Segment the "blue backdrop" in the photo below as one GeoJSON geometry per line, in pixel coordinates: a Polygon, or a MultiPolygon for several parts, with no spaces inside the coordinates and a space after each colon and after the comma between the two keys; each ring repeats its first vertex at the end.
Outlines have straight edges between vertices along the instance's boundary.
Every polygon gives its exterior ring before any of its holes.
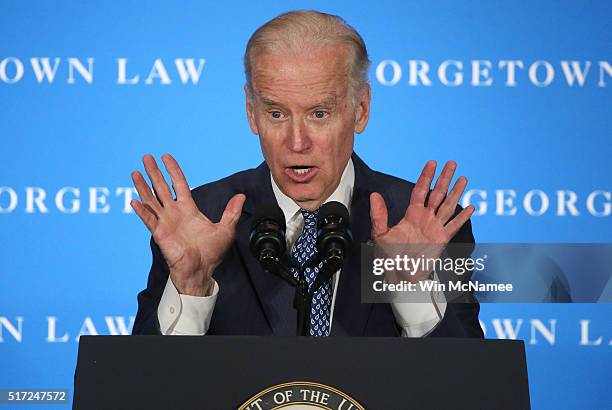
{"type": "MultiPolygon", "coordinates": [[[[129,208],[130,172],[141,167],[142,154],[171,152],[179,160],[192,187],[259,164],[262,159],[257,139],[248,129],[244,109],[242,57],[247,39],[258,26],[284,10],[306,8],[340,14],[362,34],[371,53],[372,115],[366,132],[356,138],[356,150],[373,168],[414,181],[427,159],[456,159],[461,173],[469,177],[470,201],[479,209],[472,222],[478,242],[612,242],[611,101],[612,69],[610,65],[612,3],[604,1],[488,2],[429,2],[377,1],[366,5],[353,2],[165,2],[32,2],[0,1],[0,248],[0,388],[71,388],[79,334],[127,334],[136,311],[136,293],[145,286],[150,260],[147,230],[129,208]]],[[[612,310],[609,304],[538,305],[534,304],[494,305],[482,305],[481,321],[489,338],[521,338],[526,341],[533,408],[612,408],[611,380],[612,310]]]]}

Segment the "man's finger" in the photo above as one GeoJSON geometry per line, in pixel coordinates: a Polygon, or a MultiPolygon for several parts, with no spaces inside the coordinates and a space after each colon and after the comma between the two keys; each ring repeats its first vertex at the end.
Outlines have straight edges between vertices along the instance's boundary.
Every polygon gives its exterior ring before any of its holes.
{"type": "Polygon", "coordinates": [[[473,213],[475,209],[474,205],[470,205],[465,208],[454,218],[448,223],[445,227],[448,233],[448,236],[452,238],[459,230],[469,219],[473,213]]]}
{"type": "Polygon", "coordinates": [[[163,163],[171,178],[172,184],[178,200],[192,200],[191,192],[189,186],[185,177],[177,161],[169,154],[163,154],[162,159],[163,163]]]}
{"type": "Polygon", "coordinates": [[[240,193],[233,196],[228,202],[222,216],[220,223],[233,227],[239,219],[242,212],[242,208],[246,199],[246,195],[240,193]]]}
{"type": "Polygon", "coordinates": [[[131,206],[142,221],[151,233],[153,233],[157,224],[157,219],[155,215],[142,204],[137,200],[133,199],[130,203],[131,206]]]}
{"type": "Polygon", "coordinates": [[[413,188],[410,201],[410,205],[423,206],[432,181],[435,175],[436,167],[436,162],[433,160],[431,160],[426,163],[418,179],[416,184],[413,188]]]}
{"type": "Polygon", "coordinates": [[[442,171],[435,184],[433,191],[429,194],[427,206],[435,211],[436,211],[444,199],[447,193],[452,179],[456,169],[456,162],[451,160],[446,163],[442,171]]]}
{"type": "Polygon", "coordinates": [[[384,234],[389,230],[388,225],[388,213],[385,201],[381,194],[375,192],[370,195],[370,215],[372,227],[372,239],[374,240],[378,237],[384,234]]]}
{"type": "Polygon", "coordinates": [[[157,212],[161,209],[161,205],[157,199],[153,194],[150,187],[145,180],[142,174],[138,171],[134,171],[131,175],[134,185],[140,197],[143,204],[149,206],[153,211],[157,212]]]}
{"type": "Polygon", "coordinates": [[[173,201],[173,197],[169,187],[168,186],[163,175],[156,162],[153,156],[147,154],[143,158],[143,163],[147,174],[152,183],[153,187],[158,199],[162,206],[169,203],[173,201]]]}
{"type": "Polygon", "coordinates": [[[463,176],[458,178],[449,194],[440,206],[436,215],[436,216],[443,224],[447,223],[454,213],[459,200],[465,189],[467,185],[467,178],[463,176]]]}

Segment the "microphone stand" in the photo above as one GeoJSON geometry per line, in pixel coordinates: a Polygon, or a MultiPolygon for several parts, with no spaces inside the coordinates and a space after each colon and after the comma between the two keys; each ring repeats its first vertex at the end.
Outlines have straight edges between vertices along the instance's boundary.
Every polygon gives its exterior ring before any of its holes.
{"type": "Polygon", "coordinates": [[[295,288],[294,305],[297,316],[297,329],[296,334],[299,336],[310,336],[310,324],[312,300],[314,294],[321,286],[328,279],[341,267],[342,259],[341,252],[336,253],[332,250],[328,253],[328,257],[321,260],[317,258],[300,267],[290,261],[285,254],[281,259],[271,253],[267,254],[264,249],[260,262],[265,270],[282,278],[295,288]],[[316,279],[310,289],[305,274],[305,269],[314,267],[323,262],[316,279]],[[297,279],[291,274],[291,267],[293,267],[298,271],[297,279]]]}
{"type": "Polygon", "coordinates": [[[296,288],[294,300],[294,307],[297,313],[297,329],[296,334],[299,336],[310,336],[310,326],[311,296],[309,299],[308,284],[305,275],[305,267],[299,267],[298,272],[298,279],[296,284],[296,288]]]}
{"type": "Polygon", "coordinates": [[[343,259],[341,250],[337,253],[330,249],[327,256],[322,261],[318,258],[310,262],[299,268],[294,301],[294,306],[297,311],[297,335],[306,336],[310,336],[310,324],[312,300],[315,292],[341,267],[343,259]],[[313,268],[322,262],[322,265],[314,282],[309,290],[307,281],[305,275],[305,271],[308,267],[313,268]]]}

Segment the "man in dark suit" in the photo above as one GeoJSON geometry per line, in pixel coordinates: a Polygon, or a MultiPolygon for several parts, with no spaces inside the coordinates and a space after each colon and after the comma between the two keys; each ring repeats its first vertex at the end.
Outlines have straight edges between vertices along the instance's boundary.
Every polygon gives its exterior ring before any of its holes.
{"type": "MultiPolygon", "coordinates": [[[[134,200],[131,205],[152,234],[153,263],[146,289],[138,295],[139,307],[133,334],[188,334],[295,335],[295,312],[292,307],[293,291],[284,280],[263,271],[249,250],[249,236],[255,211],[261,205],[277,203],[286,217],[288,250],[293,258],[300,249],[307,258],[314,257],[312,244],[316,237],[312,224],[320,205],[332,200],[342,202],[350,211],[354,239],[351,255],[340,270],[316,292],[311,314],[311,335],[483,337],[478,321],[479,305],[467,294],[470,303],[449,303],[441,292],[431,292],[431,303],[361,303],[360,244],[370,240],[377,244],[474,243],[469,219],[474,210],[471,206],[462,210],[456,205],[468,182],[462,176],[448,192],[457,164],[448,161],[431,192],[436,166],[435,161],[428,161],[416,184],[371,170],[353,151],[354,134],[363,132],[369,119],[370,89],[367,80],[368,57],[364,42],[356,31],[338,17],[316,12],[290,12],[275,18],[257,30],[249,41],[245,55],[247,117],[252,130],[259,137],[265,162],[256,169],[244,171],[191,191],[177,162],[169,154],[162,157],[176,195],[176,200],[152,156],[145,156],[143,162],[154,189],[153,194],[140,172],[131,174],[142,202],[134,200]]],[[[436,272],[421,272],[410,281],[426,281],[436,272]]],[[[306,275],[313,280],[319,271],[313,267],[306,275]]]]}

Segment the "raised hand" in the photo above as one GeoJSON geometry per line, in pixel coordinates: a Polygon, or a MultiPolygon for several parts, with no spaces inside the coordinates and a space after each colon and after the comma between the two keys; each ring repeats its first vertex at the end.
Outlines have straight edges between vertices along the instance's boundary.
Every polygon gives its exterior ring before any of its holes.
{"type": "MultiPolygon", "coordinates": [[[[371,239],[378,245],[416,245],[407,247],[409,253],[418,253],[412,257],[418,257],[422,254],[427,258],[435,258],[440,255],[445,246],[471,216],[475,210],[472,205],[465,208],[453,218],[457,204],[467,185],[467,179],[463,176],[459,177],[447,196],[448,189],[456,169],[456,163],[452,161],[447,162],[429,197],[426,206],[425,202],[436,170],[436,162],[430,159],[425,166],[412,192],[409,205],[404,216],[397,225],[391,228],[388,225],[388,213],[384,198],[378,193],[372,193],[370,197],[370,213],[372,225],[371,239]]],[[[406,279],[416,282],[428,276],[430,272],[422,271],[406,279]]]]}
{"type": "Polygon", "coordinates": [[[208,296],[212,291],[212,273],[220,263],[235,237],[235,228],[246,198],[244,194],[237,194],[230,199],[219,223],[214,223],[199,211],[193,199],[186,179],[176,160],[171,155],[165,154],[161,158],[171,178],[176,197],[175,199],[154,158],[150,155],[145,155],[143,159],[144,167],[153,187],[154,194],[141,173],[137,171],[131,172],[132,180],[141,200],[132,200],[131,206],[149,230],[160,249],[169,268],[172,281],[179,293],[197,296],[208,296]]]}

